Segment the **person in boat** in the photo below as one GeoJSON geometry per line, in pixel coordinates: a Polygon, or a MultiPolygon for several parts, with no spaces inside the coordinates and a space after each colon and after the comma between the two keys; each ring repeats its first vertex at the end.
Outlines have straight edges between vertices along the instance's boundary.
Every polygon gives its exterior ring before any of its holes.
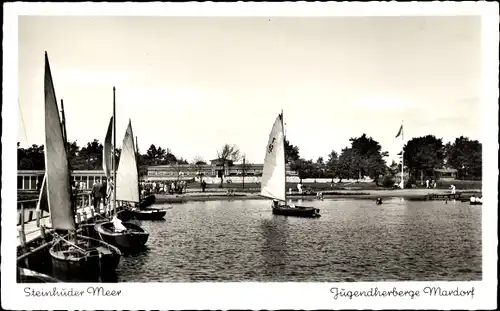
{"type": "Polygon", "coordinates": [[[279,201],[275,199],[272,201],[272,207],[274,208],[278,208],[279,201]]]}
{"type": "Polygon", "coordinates": [[[379,196],[376,200],[376,204],[379,205],[383,204],[382,203],[382,200],[379,196]]]}
{"type": "Polygon", "coordinates": [[[471,203],[476,202],[476,198],[473,194],[470,198],[470,201],[471,203]]]}

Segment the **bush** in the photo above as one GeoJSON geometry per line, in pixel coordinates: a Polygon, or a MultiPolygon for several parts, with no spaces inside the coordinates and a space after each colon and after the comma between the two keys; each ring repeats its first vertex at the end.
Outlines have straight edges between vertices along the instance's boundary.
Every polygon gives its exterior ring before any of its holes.
{"type": "Polygon", "coordinates": [[[392,175],[385,175],[382,180],[382,186],[385,187],[393,187],[395,183],[394,179],[392,175]]]}

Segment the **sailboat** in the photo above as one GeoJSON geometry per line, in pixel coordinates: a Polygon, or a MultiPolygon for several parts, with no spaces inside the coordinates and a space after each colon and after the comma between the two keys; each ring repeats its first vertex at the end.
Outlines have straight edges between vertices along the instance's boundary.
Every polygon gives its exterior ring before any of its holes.
{"type": "MultiPolygon", "coordinates": [[[[122,148],[118,170],[116,170],[114,152],[111,151],[111,157],[113,177],[111,185],[113,192],[111,201],[113,210],[113,216],[112,220],[96,224],[94,227],[101,239],[120,248],[121,250],[134,251],[140,249],[145,245],[149,237],[149,233],[138,225],[131,223],[123,222],[117,217],[116,204],[116,200],[137,203],[139,202],[139,194],[138,175],[135,151],[131,122],[130,119],[123,141],[122,148]]],[[[113,88],[113,146],[111,150],[114,150],[116,145],[116,129],[115,96],[115,88],[113,88]]],[[[109,148],[108,144],[105,141],[105,148],[109,148]]],[[[108,164],[106,156],[103,162],[108,164]]]]}
{"type": "Polygon", "coordinates": [[[285,139],[283,121],[283,113],[279,114],[274,123],[271,131],[266,149],[262,178],[260,196],[268,198],[273,200],[272,207],[272,213],[276,215],[303,217],[312,217],[310,218],[320,217],[320,210],[314,207],[310,207],[287,205],[286,188],[285,144],[284,146],[285,139]]]}
{"type": "MultiPolygon", "coordinates": [[[[118,213],[118,218],[124,221],[132,219],[143,220],[162,220],[166,214],[166,211],[164,210],[154,208],[150,208],[147,206],[154,204],[156,199],[154,195],[150,195],[140,200],[140,202],[131,206],[127,206],[118,213]]],[[[135,149],[137,175],[138,177],[137,154],[137,142],[136,145],[136,151],[135,149]]]]}
{"type": "Polygon", "coordinates": [[[77,226],[75,222],[75,213],[71,200],[70,174],[66,148],[66,140],[63,136],[63,131],[59,116],[55,93],[47,53],[45,53],[45,148],[45,170],[46,174],[45,185],[42,189],[46,191],[46,203],[50,212],[52,228],[55,229],[53,243],[49,250],[52,261],[53,271],[57,278],[62,280],[97,281],[105,273],[113,272],[117,267],[121,254],[119,249],[100,240],[77,234],[77,226]],[[59,233],[65,232],[64,236],[59,233]]]}

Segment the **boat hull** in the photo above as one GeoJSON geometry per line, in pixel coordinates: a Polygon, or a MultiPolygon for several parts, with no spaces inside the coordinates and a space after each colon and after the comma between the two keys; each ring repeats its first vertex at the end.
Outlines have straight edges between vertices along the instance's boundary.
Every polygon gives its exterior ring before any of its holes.
{"type": "Polygon", "coordinates": [[[65,281],[80,281],[93,282],[106,279],[113,276],[120,260],[121,253],[118,248],[103,241],[89,237],[77,235],[77,245],[89,253],[85,256],[80,256],[66,255],[69,244],[64,240],[56,241],[49,251],[52,259],[52,265],[53,275],[59,279],[65,281]]]}
{"type": "Polygon", "coordinates": [[[321,216],[319,213],[319,209],[317,209],[313,207],[308,207],[298,206],[294,207],[286,206],[279,206],[277,207],[273,207],[272,210],[273,214],[276,215],[291,216],[296,217],[317,218],[321,216]]]}
{"type": "Polygon", "coordinates": [[[114,227],[112,222],[104,222],[102,223],[96,224],[94,228],[101,238],[102,240],[119,248],[120,250],[128,252],[139,250],[143,248],[147,241],[149,237],[149,233],[147,232],[139,226],[132,223],[123,222],[122,225],[128,229],[123,232],[114,232],[114,227]]]}
{"type": "Polygon", "coordinates": [[[123,221],[127,221],[131,219],[144,220],[159,220],[163,219],[167,212],[162,210],[157,209],[147,208],[142,209],[132,208],[126,208],[118,213],[117,217],[123,221]]]}
{"type": "Polygon", "coordinates": [[[484,203],[475,201],[474,202],[470,202],[470,205],[481,205],[484,203]]]}
{"type": "Polygon", "coordinates": [[[24,268],[18,268],[17,271],[17,282],[20,283],[54,283],[61,282],[61,281],[45,274],[40,273],[24,268]]]}

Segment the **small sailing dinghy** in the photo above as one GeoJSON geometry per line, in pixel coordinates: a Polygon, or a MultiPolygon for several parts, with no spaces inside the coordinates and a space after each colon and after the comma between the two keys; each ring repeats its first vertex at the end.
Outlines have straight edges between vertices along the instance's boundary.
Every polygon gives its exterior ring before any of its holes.
{"type": "Polygon", "coordinates": [[[54,233],[55,238],[49,252],[51,256],[53,272],[60,280],[89,281],[98,281],[103,271],[108,272],[115,271],[121,255],[119,249],[102,241],[76,234],[75,212],[72,205],[71,198],[70,176],[69,165],[66,149],[66,139],[63,135],[63,129],[59,116],[57,103],[47,53],[45,53],[45,158],[46,203],[50,212],[51,225],[54,230],[68,232],[67,238],[54,233]]]}
{"type": "Polygon", "coordinates": [[[272,199],[272,214],[279,215],[301,217],[308,217],[313,218],[320,217],[319,209],[311,207],[287,205],[286,188],[285,148],[284,143],[285,139],[283,121],[283,113],[280,113],[276,119],[271,131],[266,149],[263,171],[260,196],[272,199]]]}
{"type": "MultiPolygon", "coordinates": [[[[131,223],[123,222],[117,217],[116,202],[118,200],[135,203],[139,203],[139,193],[138,174],[132,128],[130,119],[123,141],[118,170],[116,170],[115,163],[114,151],[116,144],[116,129],[115,96],[115,88],[113,88],[113,146],[109,152],[113,168],[113,184],[112,182],[113,191],[111,203],[113,208],[113,220],[96,224],[94,228],[102,240],[114,245],[123,250],[130,251],[136,251],[142,249],[146,243],[149,237],[149,233],[138,225],[131,223]]],[[[105,143],[105,148],[109,149],[109,144],[105,143]]],[[[106,165],[110,165],[105,161],[106,165]]]]}
{"type": "MultiPolygon", "coordinates": [[[[164,210],[153,208],[149,208],[149,206],[155,203],[156,199],[155,195],[149,195],[139,201],[141,202],[131,205],[125,206],[123,210],[118,213],[118,218],[123,221],[127,221],[131,219],[144,220],[162,220],[166,214],[166,211],[164,210]]],[[[137,148],[137,136],[135,149],[136,159],[136,165],[138,161],[137,148]]],[[[136,166],[137,174],[138,176],[138,166],[136,166]]]]}
{"type": "Polygon", "coordinates": [[[477,197],[474,195],[472,195],[469,200],[470,201],[470,205],[482,205],[482,197],[477,197]]]}

